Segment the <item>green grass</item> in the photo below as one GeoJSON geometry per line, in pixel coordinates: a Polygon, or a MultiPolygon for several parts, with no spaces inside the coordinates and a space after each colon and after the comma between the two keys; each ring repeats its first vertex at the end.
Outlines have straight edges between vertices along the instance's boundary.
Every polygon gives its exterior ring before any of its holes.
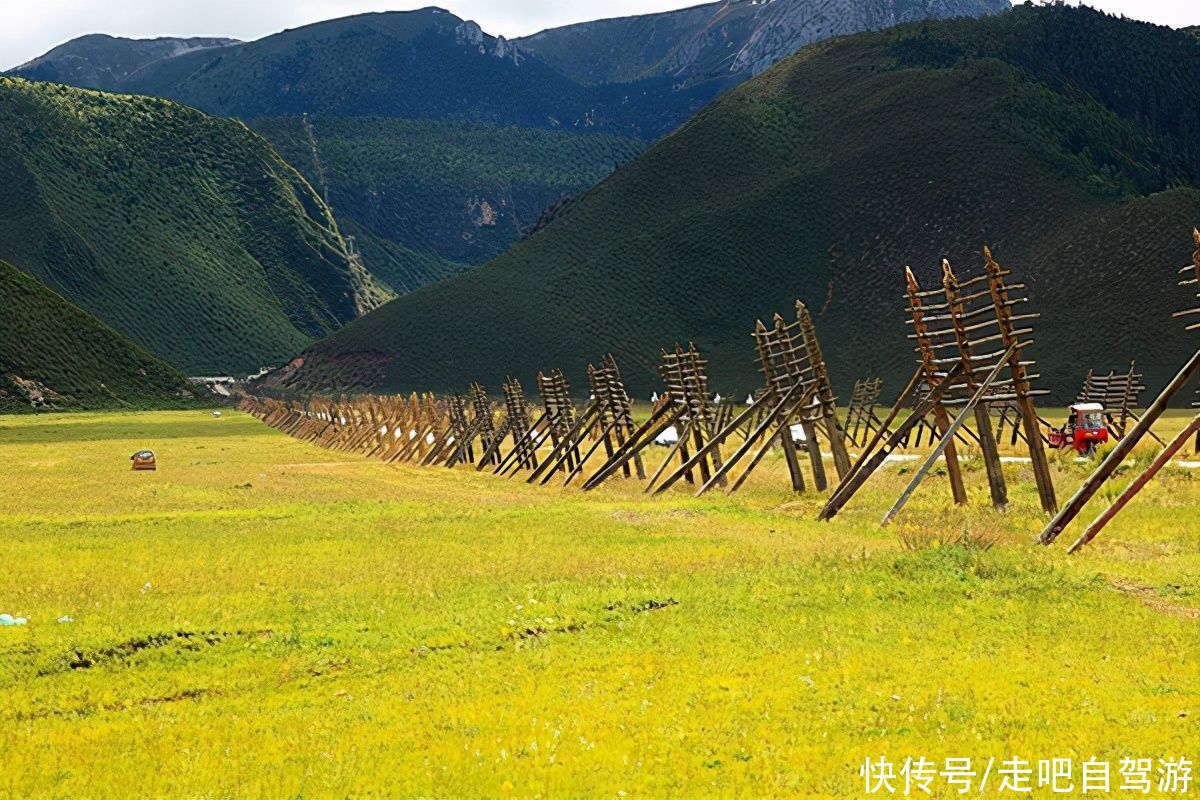
{"type": "MultiPolygon", "coordinates": [[[[737,497],[646,499],[638,486],[615,481],[588,495],[573,489],[540,489],[467,471],[391,466],[307,447],[240,414],[175,413],[0,418],[0,522],[5,548],[0,611],[30,617],[25,628],[0,628],[0,744],[6,757],[1,791],[12,796],[366,796],[862,796],[858,767],[865,757],[1190,757],[1200,734],[1200,647],[1193,610],[1200,606],[1199,484],[1191,472],[1171,471],[1079,557],[1027,544],[1042,524],[1035,492],[1014,466],[1012,512],[985,511],[986,482],[971,473],[972,510],[949,509],[943,479],[930,479],[900,520],[906,530],[963,531],[996,547],[948,546],[908,551],[875,524],[907,478],[891,466],[832,524],[813,522],[821,499],[787,494],[781,460],[772,456],[737,497]],[[131,473],[128,454],[145,446],[158,453],[158,472],[131,473]]],[[[1083,477],[1077,464],[1056,462],[1056,477],[1064,493],[1083,477]]]]}
{"type": "Polygon", "coordinates": [[[980,273],[985,243],[1028,289],[1037,319],[1032,353],[1060,403],[1075,393],[1088,368],[1107,370],[1136,358],[1150,385],[1161,386],[1196,345],[1170,313],[1192,299],[1176,287],[1176,273],[1193,250],[1190,232],[1200,219],[1200,148],[1194,135],[1200,91],[1181,71],[1200,69],[1200,50],[1188,35],[1073,7],[1021,7],[994,17],[910,26],[836,40],[809,48],[716,100],[689,123],[590,191],[550,225],[478,270],[396,300],[311,348],[307,362],[318,370],[321,357],[392,356],[379,388],[457,390],[473,379],[496,387],[509,373],[529,383],[537,370],[558,367],[576,376],[603,352],[613,351],[635,393],[642,397],[659,388],[658,349],[691,338],[709,359],[713,390],[740,397],[761,383],[753,357],[753,324],[803,299],[813,311],[837,390],[846,394],[856,378],[881,374],[894,393],[912,373],[903,302],[903,267],[910,264],[931,289],[947,256],[963,277],[980,273]]]}
{"type": "Polygon", "coordinates": [[[365,273],[348,260],[345,243],[330,213],[299,173],[282,161],[269,144],[237,121],[216,119],[165,100],[120,96],[0,77],[0,175],[7,190],[0,197],[0,256],[152,352],[191,374],[246,372],[285,361],[306,345],[371,308],[383,296],[365,273]]]}
{"type": "Polygon", "coordinates": [[[16,268],[0,260],[0,305],[5,311],[0,317],[0,411],[29,410],[32,406],[28,392],[21,388],[29,382],[49,390],[54,396],[45,398],[51,408],[175,407],[195,402],[204,392],[189,384],[184,375],[16,268]]]}

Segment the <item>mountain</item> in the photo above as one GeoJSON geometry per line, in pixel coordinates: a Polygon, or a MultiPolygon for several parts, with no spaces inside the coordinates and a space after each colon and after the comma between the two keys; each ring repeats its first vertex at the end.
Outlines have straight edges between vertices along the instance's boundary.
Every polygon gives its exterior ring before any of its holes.
{"type": "Polygon", "coordinates": [[[266,141],[237,121],[218,119],[166,100],[120,96],[0,77],[0,235],[0,257],[33,276],[150,351],[189,373],[250,372],[281,360],[376,305],[383,296],[351,256],[327,208],[299,173],[285,163],[266,141]]]}
{"type": "Polygon", "coordinates": [[[374,275],[399,292],[410,291],[427,282],[450,276],[500,254],[537,222],[542,211],[562,197],[581,193],[645,149],[641,141],[602,133],[584,135],[516,126],[498,127],[474,122],[320,116],[255,119],[254,128],[271,140],[284,158],[307,174],[349,230],[353,230],[374,275]],[[373,246],[384,248],[390,241],[405,249],[397,254],[368,250],[373,246]],[[440,264],[419,261],[420,254],[437,254],[440,264]]]}
{"type": "Polygon", "coordinates": [[[623,83],[664,76],[683,86],[711,80],[736,81],[754,75],[809,44],[838,36],[887,28],[906,22],[997,13],[1011,8],[1009,0],[737,0],[724,0],[679,10],[569,25],[515,40],[516,46],[538,57],[583,84],[623,83]]]}
{"type": "Polygon", "coordinates": [[[394,300],[306,351],[275,383],[302,389],[323,389],[332,382],[390,390],[459,389],[472,379],[496,387],[507,374],[531,382],[536,370],[559,366],[579,378],[586,363],[611,350],[639,395],[660,387],[655,370],[659,348],[692,338],[709,359],[713,390],[739,395],[758,384],[751,338],[754,320],[789,310],[799,297],[813,309],[832,375],[843,393],[856,378],[881,375],[896,392],[914,369],[905,336],[902,269],[910,263],[931,288],[945,256],[965,275],[979,272],[985,243],[1028,285],[1034,309],[1041,312],[1033,354],[1058,400],[1073,394],[1088,368],[1107,370],[1136,359],[1156,386],[1195,345],[1167,312],[1184,304],[1173,276],[1192,250],[1189,233],[1200,217],[1200,51],[1189,34],[1104,15],[1086,8],[1028,5],[994,17],[910,25],[814,45],[719,98],[688,123],[565,209],[537,233],[478,270],[394,300]]]}
{"type": "Polygon", "coordinates": [[[0,306],[6,310],[0,316],[0,413],[42,408],[174,407],[197,399],[197,390],[181,373],[13,266],[0,260],[0,306]]]}
{"type": "Polygon", "coordinates": [[[138,75],[121,87],[125,90],[172,98],[212,113],[243,118],[286,115],[387,116],[410,118],[458,119],[549,128],[619,128],[627,122],[595,119],[594,93],[498,37],[485,34],[478,25],[435,7],[417,11],[363,14],[314,24],[232,47],[186,54],[138,75]]]}
{"type": "Polygon", "coordinates": [[[45,54],[12,70],[13,75],[29,79],[68,84],[83,88],[115,90],[130,80],[138,73],[170,59],[189,53],[223,47],[238,43],[235,39],[198,37],[188,38],[164,37],[152,39],[130,39],[97,34],[77,38],[52,49],[45,54]]]}
{"type": "Polygon", "coordinates": [[[251,42],[191,51],[145,65],[109,89],[174,99],[213,114],[238,116],[261,132],[317,187],[361,252],[365,267],[396,292],[405,292],[459,273],[499,255],[535,226],[542,212],[584,192],[655,140],[675,129],[723,90],[810,41],[918,17],[975,14],[1007,8],[1007,0],[729,0],[684,11],[569,26],[510,43],[440,8],[360,15],[313,24],[251,42]]]}

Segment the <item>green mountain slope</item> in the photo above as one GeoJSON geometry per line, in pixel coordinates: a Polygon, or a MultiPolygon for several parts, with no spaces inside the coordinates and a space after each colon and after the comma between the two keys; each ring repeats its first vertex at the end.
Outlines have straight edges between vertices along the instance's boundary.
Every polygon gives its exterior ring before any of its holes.
{"type": "Polygon", "coordinates": [[[367,275],[352,262],[331,215],[305,181],[263,140],[237,121],[216,119],[164,100],[117,96],[11,79],[0,81],[0,255],[151,351],[190,373],[248,372],[279,361],[375,305],[380,297],[367,275]]]}
{"type": "Polygon", "coordinates": [[[196,401],[198,390],[178,371],[16,268],[0,260],[0,345],[0,413],[43,407],[66,408],[156,407],[173,406],[196,401]]]}
{"type": "Polygon", "coordinates": [[[442,9],[360,15],[315,24],[235,47],[187,54],[143,71],[124,86],[135,92],[173,98],[214,114],[241,116],[267,137],[318,188],[348,231],[354,231],[367,269],[397,292],[409,291],[480,264],[509,248],[548,206],[565,196],[579,194],[646,147],[640,137],[667,132],[712,95],[691,99],[673,91],[667,80],[646,83],[631,100],[629,89],[597,89],[581,85],[505,41],[442,9]]]}
{"type": "MultiPolygon", "coordinates": [[[[380,239],[402,243],[412,252],[437,254],[450,263],[477,264],[498,255],[535,223],[541,212],[559,198],[582,192],[637,155],[645,147],[637,140],[603,134],[584,135],[511,126],[499,127],[475,123],[385,118],[290,117],[256,119],[252,125],[273,143],[284,158],[313,178],[313,184],[341,218],[350,219],[380,239]]],[[[365,259],[373,273],[400,291],[417,288],[380,253],[365,259]]]]}
{"type": "Polygon", "coordinates": [[[63,83],[80,87],[105,90],[116,90],[138,73],[170,59],[192,52],[235,44],[234,39],[197,37],[189,38],[164,37],[152,39],[131,39],[98,34],[91,34],[74,39],[11,71],[14,75],[28,79],[63,83]]]}
{"type": "Polygon", "coordinates": [[[805,299],[815,312],[834,377],[843,392],[855,378],[881,373],[896,391],[912,370],[903,323],[902,268],[909,263],[931,284],[943,256],[965,273],[979,270],[983,243],[1026,279],[1040,319],[1035,354],[1060,399],[1075,390],[1087,368],[1107,369],[1136,357],[1154,384],[1193,346],[1166,312],[1182,303],[1172,276],[1190,253],[1189,230],[1200,218],[1200,81],[1200,50],[1187,34],[1073,8],[1028,6],[997,17],[927,24],[843,39],[808,49],[719,99],[688,124],[590,192],[546,228],[479,270],[394,301],[308,350],[290,384],[318,389],[335,367],[342,378],[391,389],[460,387],[475,378],[496,386],[507,373],[529,381],[537,369],[559,365],[579,377],[585,362],[611,349],[640,394],[659,386],[654,370],[658,348],[690,338],[710,357],[714,390],[740,393],[758,384],[750,337],[753,321],[805,299]]]}

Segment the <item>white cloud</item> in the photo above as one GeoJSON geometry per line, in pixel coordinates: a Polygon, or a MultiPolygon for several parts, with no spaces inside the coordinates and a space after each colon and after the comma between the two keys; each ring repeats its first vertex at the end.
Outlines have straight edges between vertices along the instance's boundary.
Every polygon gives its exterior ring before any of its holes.
{"type": "MultiPolygon", "coordinates": [[[[694,0],[454,0],[229,0],[4,0],[4,24],[0,29],[0,65],[14,67],[73,37],[96,32],[135,37],[170,35],[214,35],[255,39],[283,29],[360,12],[414,9],[433,4],[446,5],[457,15],[478,21],[488,32],[513,37],[532,33],[541,29],[591,19],[666,10],[696,5],[694,0]]],[[[1200,24],[1200,4],[1195,0],[1085,0],[1088,4],[1133,17],[1178,26],[1200,24]]]]}

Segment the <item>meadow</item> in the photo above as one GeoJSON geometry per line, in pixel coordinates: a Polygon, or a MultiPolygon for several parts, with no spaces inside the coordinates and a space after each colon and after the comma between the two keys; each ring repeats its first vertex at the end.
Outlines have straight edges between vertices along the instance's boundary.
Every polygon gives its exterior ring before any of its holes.
{"type": "MultiPolygon", "coordinates": [[[[594,492],[535,487],[465,470],[388,465],[299,443],[242,414],[188,411],[0,417],[0,612],[28,617],[27,626],[0,628],[0,797],[432,797],[863,796],[863,759],[918,757],[1121,759],[1200,756],[1200,472],[1171,468],[1082,554],[1065,555],[1077,525],[1052,549],[1029,544],[1044,523],[1026,466],[1008,465],[1013,506],[1006,514],[990,510],[982,470],[967,461],[973,507],[955,510],[935,473],[889,530],[877,522],[910,476],[913,464],[889,464],[831,524],[814,521],[822,498],[787,493],[780,460],[767,462],[738,495],[693,498],[684,490],[650,500],[632,483],[612,480],[594,492]],[[158,472],[131,472],[128,456],[146,446],[158,453],[158,472]]],[[[1060,500],[1073,492],[1089,467],[1055,457],[1060,500]]]]}

